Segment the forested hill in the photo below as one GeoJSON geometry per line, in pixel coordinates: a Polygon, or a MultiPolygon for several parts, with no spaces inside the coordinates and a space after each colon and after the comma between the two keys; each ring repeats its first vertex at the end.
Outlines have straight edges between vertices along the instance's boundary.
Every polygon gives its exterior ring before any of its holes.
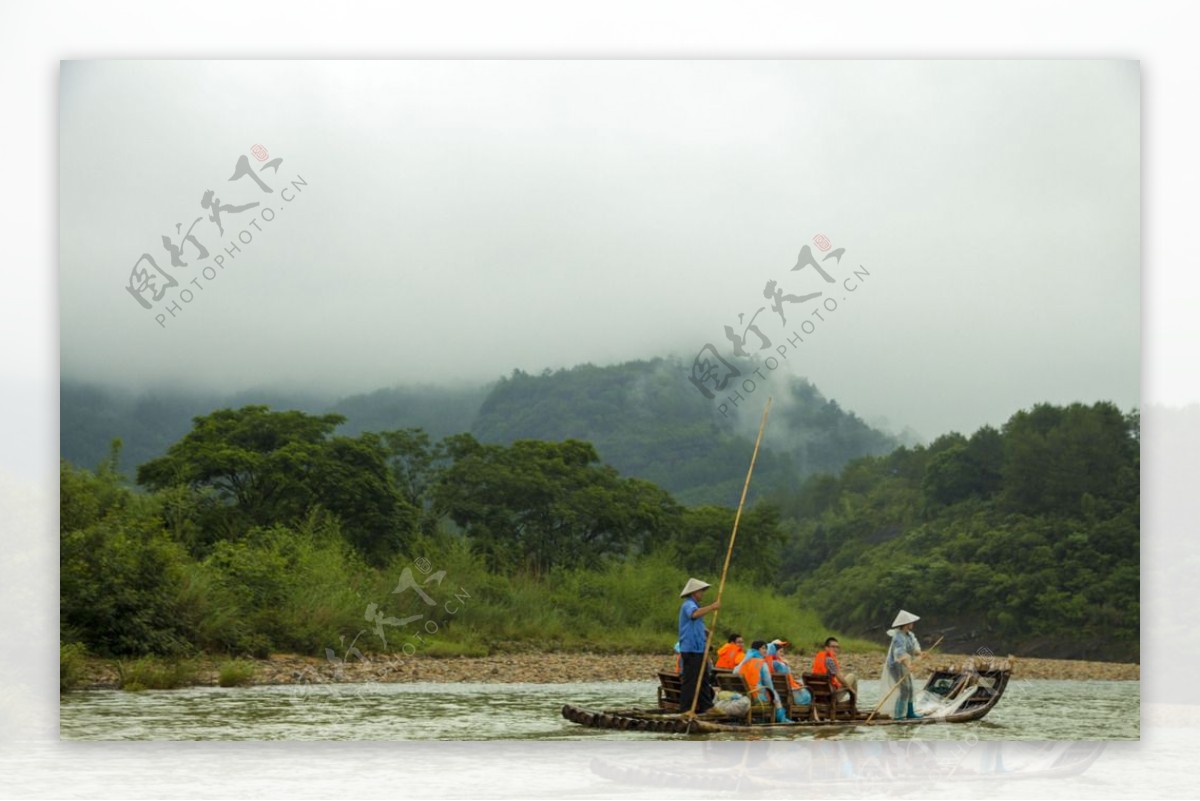
{"type": "Polygon", "coordinates": [[[687,381],[686,367],[676,360],[657,359],[604,367],[588,365],[534,375],[516,371],[493,387],[470,430],[480,441],[506,445],[521,439],[563,440],[571,437],[593,443],[603,461],[626,475],[646,479],[669,491],[683,503],[736,505],[768,390],[775,398],[765,443],[756,466],[754,488],[757,493],[796,490],[803,479],[817,472],[835,472],[854,458],[888,453],[900,444],[895,437],[876,430],[825,397],[806,380],[777,378],[771,390],[759,389],[736,408],[721,409],[717,400],[708,400],[687,381]]]}
{"type": "Polygon", "coordinates": [[[797,590],[802,603],[841,630],[879,637],[899,606],[919,613],[926,634],[946,634],[947,652],[966,653],[985,648],[996,653],[1138,662],[1140,518],[1140,417],[1136,411],[1125,414],[1109,402],[1061,407],[1043,404],[1015,413],[1000,430],[985,426],[970,436],[946,434],[926,447],[900,448],[886,456],[854,461],[837,476],[814,476],[798,494],[773,498],[789,530],[779,577],[782,587],[797,590]]]}
{"type": "MultiPolygon", "coordinates": [[[[192,419],[216,409],[258,404],[315,414],[338,413],[346,418],[341,434],[421,428],[434,440],[468,431],[484,443],[507,444],[522,439],[557,441],[573,438],[593,443],[602,459],[626,476],[646,479],[668,490],[682,503],[736,505],[767,389],[761,388],[740,408],[721,413],[718,402],[705,399],[687,380],[687,366],[676,360],[656,359],[603,367],[588,365],[534,375],[517,371],[492,385],[469,387],[400,387],[341,398],[271,392],[244,392],[233,395],[151,392],[135,394],[63,380],[61,388],[61,456],[77,466],[93,467],[106,459],[113,438],[123,440],[121,471],[131,478],[137,466],[158,457],[190,430],[192,419]]],[[[756,472],[754,491],[794,491],[805,477],[821,471],[836,471],[853,458],[888,453],[900,443],[828,400],[806,380],[779,378],[772,389],[776,402],[756,472]]]]}

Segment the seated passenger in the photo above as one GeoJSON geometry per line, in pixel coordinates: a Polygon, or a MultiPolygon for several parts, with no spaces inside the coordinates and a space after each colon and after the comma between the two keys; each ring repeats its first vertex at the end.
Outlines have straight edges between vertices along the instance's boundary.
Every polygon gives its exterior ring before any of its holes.
{"type": "Polygon", "coordinates": [[[720,670],[735,670],[745,656],[743,636],[736,633],[731,633],[726,644],[722,645],[718,651],[715,667],[720,670]]]}
{"type": "Polygon", "coordinates": [[[788,718],[779,698],[774,694],[771,676],[763,653],[766,649],[766,643],[760,640],[754,642],[735,671],[741,675],[746,685],[748,693],[753,701],[759,703],[772,703],[775,709],[775,723],[790,723],[795,722],[788,718]]]}
{"type": "Polygon", "coordinates": [[[791,645],[788,641],[777,638],[768,645],[766,660],[772,673],[787,676],[789,687],[792,693],[792,703],[798,705],[806,705],[811,704],[812,697],[810,691],[806,689],[785,660],[783,650],[791,645]]]}
{"type": "Polygon", "coordinates": [[[829,675],[835,699],[842,700],[849,697],[849,691],[853,691],[857,697],[857,678],[854,673],[843,673],[838,657],[840,650],[840,645],[837,639],[829,636],[824,643],[823,649],[815,655],[810,672],[817,675],[829,675]]]}

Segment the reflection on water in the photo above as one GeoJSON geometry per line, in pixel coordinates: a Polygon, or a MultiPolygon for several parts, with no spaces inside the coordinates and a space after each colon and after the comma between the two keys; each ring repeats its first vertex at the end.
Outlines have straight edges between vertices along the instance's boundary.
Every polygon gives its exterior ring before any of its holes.
{"type": "MultiPolygon", "coordinates": [[[[210,688],[134,693],[98,691],[65,695],[61,703],[60,734],[63,739],[120,740],[616,740],[696,739],[677,735],[585,729],[560,717],[560,708],[567,703],[595,709],[650,706],[656,690],[652,682],[597,682],[562,685],[518,684],[348,684],[258,687],[231,689],[210,688]]],[[[772,741],[946,741],[956,743],[1007,740],[1133,740],[1139,737],[1139,682],[1012,681],[997,707],[984,720],[972,723],[913,727],[855,727],[803,730],[767,737],[772,741]]],[[[861,682],[864,708],[878,696],[878,682],[861,682]]],[[[740,740],[738,734],[705,737],[707,741],[740,740]]]]}

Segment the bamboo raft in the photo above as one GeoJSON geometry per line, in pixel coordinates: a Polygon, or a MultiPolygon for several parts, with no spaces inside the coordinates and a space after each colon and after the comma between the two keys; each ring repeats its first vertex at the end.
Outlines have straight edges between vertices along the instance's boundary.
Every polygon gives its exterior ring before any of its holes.
{"type": "Polygon", "coordinates": [[[889,714],[858,710],[853,700],[839,703],[829,698],[827,705],[815,703],[807,707],[791,707],[789,714],[793,723],[774,723],[770,716],[770,706],[757,712],[766,714],[766,720],[756,720],[753,712],[744,718],[731,718],[711,711],[691,717],[680,712],[666,683],[668,674],[660,674],[659,706],[655,708],[593,711],[568,704],[560,712],[565,719],[590,728],[675,734],[761,733],[782,733],[818,727],[893,726],[917,726],[947,723],[962,723],[982,719],[993,709],[1002,697],[1011,676],[1011,666],[1004,664],[977,669],[973,665],[936,669],[923,686],[924,691],[942,699],[949,708],[948,712],[914,719],[895,719],[889,714]]]}

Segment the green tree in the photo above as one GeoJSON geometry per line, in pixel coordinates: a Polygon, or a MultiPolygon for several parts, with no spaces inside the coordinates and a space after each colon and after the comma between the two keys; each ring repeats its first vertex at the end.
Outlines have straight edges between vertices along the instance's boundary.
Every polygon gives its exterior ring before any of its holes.
{"type": "Polygon", "coordinates": [[[95,473],[74,468],[64,460],[60,465],[60,627],[63,641],[81,640],[94,653],[108,655],[124,654],[179,653],[189,649],[187,633],[177,614],[178,586],[186,560],[186,553],[163,529],[160,504],[156,498],[137,495],[122,485],[115,458],[119,446],[114,448],[114,457],[95,473]]]}
{"type": "MultiPolygon", "coordinates": [[[[783,559],[784,541],[778,508],[768,504],[759,504],[742,513],[729,571],[741,581],[774,586],[783,559]]],[[[717,506],[703,506],[684,510],[679,526],[671,542],[676,561],[692,573],[718,577],[722,571],[732,533],[736,510],[717,506]]]]}
{"type": "Polygon", "coordinates": [[[1003,471],[1006,502],[1010,509],[1032,513],[1077,512],[1085,494],[1106,502],[1127,503],[1138,494],[1137,459],[1139,444],[1136,418],[1122,414],[1114,404],[1102,402],[1089,407],[1077,403],[1066,407],[1054,407],[1044,403],[1015,414],[1005,426],[1005,462],[1003,471]]]}
{"type": "Polygon", "coordinates": [[[437,517],[432,508],[432,488],[448,461],[445,443],[433,443],[429,435],[419,427],[381,432],[378,436],[386,454],[386,460],[395,485],[406,503],[420,511],[420,530],[427,535],[432,535],[436,527],[437,517]]]}
{"type": "MultiPolygon", "coordinates": [[[[952,443],[934,451],[928,459],[922,484],[927,502],[936,505],[949,505],[972,497],[987,498],[1001,489],[1004,452],[1000,433],[988,425],[978,430],[969,440],[955,434],[952,443]]],[[[946,439],[942,437],[935,445],[946,439]]]]}
{"type": "Polygon", "coordinates": [[[509,447],[481,444],[466,433],[444,441],[453,463],[442,473],[433,492],[437,509],[466,531],[475,547],[495,569],[525,569],[541,575],[552,567],[597,566],[604,556],[623,554],[665,538],[671,522],[677,517],[677,507],[667,493],[647,482],[621,478],[613,468],[601,464],[591,444],[572,439],[563,442],[519,441],[509,447]]]}
{"type": "Polygon", "coordinates": [[[223,409],[194,419],[193,430],[169,448],[166,455],[138,467],[138,483],[155,491],[183,485],[196,490],[210,488],[222,502],[210,524],[221,531],[220,540],[239,535],[252,526],[295,523],[319,505],[340,517],[345,536],[366,558],[379,565],[395,552],[415,527],[417,512],[397,491],[387,464],[387,451],[378,437],[370,434],[354,438],[333,436],[334,429],[345,419],[338,415],[313,416],[297,411],[272,412],[266,406],[254,405],[235,410],[223,409]]]}

